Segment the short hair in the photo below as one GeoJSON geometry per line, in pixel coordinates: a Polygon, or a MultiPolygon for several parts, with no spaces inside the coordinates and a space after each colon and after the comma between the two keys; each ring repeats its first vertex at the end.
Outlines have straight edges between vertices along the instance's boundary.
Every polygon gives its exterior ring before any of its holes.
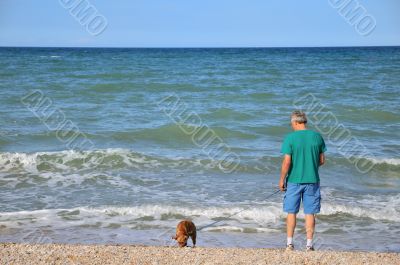
{"type": "Polygon", "coordinates": [[[307,119],[306,115],[303,111],[299,110],[296,110],[292,112],[291,119],[292,122],[302,123],[306,124],[307,123],[307,119]]]}

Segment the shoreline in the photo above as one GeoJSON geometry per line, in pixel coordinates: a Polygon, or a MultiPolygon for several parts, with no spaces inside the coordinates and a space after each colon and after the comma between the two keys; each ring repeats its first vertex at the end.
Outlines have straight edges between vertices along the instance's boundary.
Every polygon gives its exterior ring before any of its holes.
{"type": "Polygon", "coordinates": [[[13,243],[0,243],[0,264],[57,264],[400,264],[400,253],[392,252],[380,252],[342,251],[326,250],[310,252],[306,252],[302,249],[293,251],[287,251],[283,249],[253,248],[223,248],[201,247],[192,248],[190,247],[182,248],[167,246],[121,245],[115,244],[110,245],[68,244],[35,244],[13,243]]]}

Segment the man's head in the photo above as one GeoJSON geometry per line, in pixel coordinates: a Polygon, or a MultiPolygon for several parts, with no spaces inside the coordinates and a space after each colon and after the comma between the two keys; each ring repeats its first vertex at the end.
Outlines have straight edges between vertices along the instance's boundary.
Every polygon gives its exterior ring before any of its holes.
{"type": "Polygon", "coordinates": [[[297,110],[296,110],[292,112],[291,119],[291,125],[294,131],[295,130],[302,130],[306,128],[307,119],[306,115],[303,111],[297,110]]]}

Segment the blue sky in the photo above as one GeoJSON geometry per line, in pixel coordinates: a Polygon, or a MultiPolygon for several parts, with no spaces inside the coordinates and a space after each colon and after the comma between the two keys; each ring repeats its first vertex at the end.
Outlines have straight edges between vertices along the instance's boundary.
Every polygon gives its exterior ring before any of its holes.
{"type": "Polygon", "coordinates": [[[339,9],[332,7],[331,2],[343,0],[170,0],[84,0],[98,11],[94,13],[107,21],[107,27],[99,35],[92,35],[85,24],[81,25],[68,9],[63,7],[60,1],[70,1],[78,3],[82,0],[0,0],[0,46],[51,46],[136,47],[266,47],[289,46],[293,47],[304,46],[345,46],[400,45],[400,0],[350,0],[366,9],[361,18],[368,15],[364,22],[372,17],[377,24],[367,36],[360,35],[355,26],[350,25],[344,17],[340,15],[339,9]]]}

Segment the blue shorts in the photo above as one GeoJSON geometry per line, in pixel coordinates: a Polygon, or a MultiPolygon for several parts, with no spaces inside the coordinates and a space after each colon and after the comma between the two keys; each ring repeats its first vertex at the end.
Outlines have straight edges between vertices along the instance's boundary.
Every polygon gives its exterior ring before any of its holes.
{"type": "Polygon", "coordinates": [[[320,200],[321,202],[320,186],[319,182],[315,183],[303,184],[291,183],[287,182],[287,189],[284,196],[283,208],[284,212],[297,214],[299,211],[301,199],[303,202],[304,214],[315,214],[320,212],[320,200]]]}

